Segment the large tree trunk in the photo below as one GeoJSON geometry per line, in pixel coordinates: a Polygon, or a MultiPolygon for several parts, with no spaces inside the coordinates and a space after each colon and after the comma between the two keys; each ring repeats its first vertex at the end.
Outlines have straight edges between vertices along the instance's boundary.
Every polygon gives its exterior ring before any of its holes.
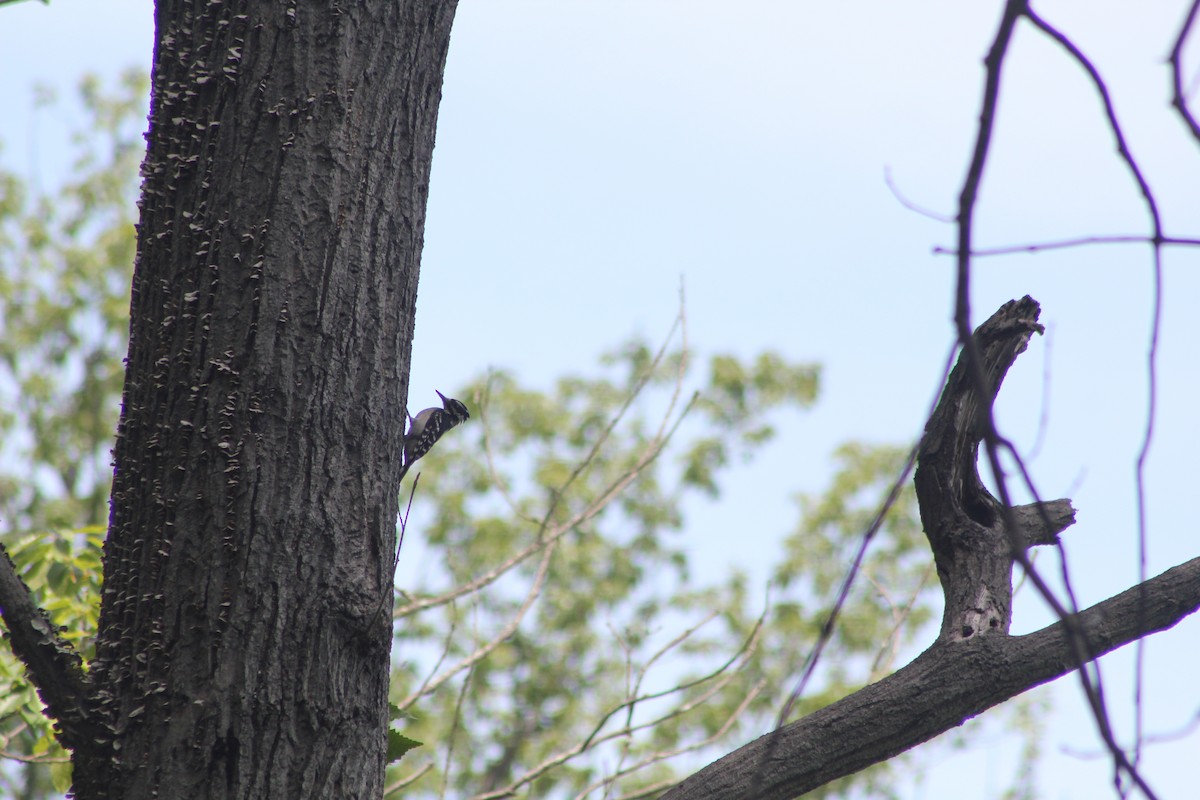
{"type": "Polygon", "coordinates": [[[250,2],[196,3],[160,0],[156,10],[157,40],[123,412],[118,436],[99,640],[89,679],[96,699],[89,717],[103,734],[75,751],[76,790],[79,798],[379,798],[383,788],[390,626],[379,605],[389,601],[403,416],[431,155],[454,3],[441,0],[369,0],[347,4],[250,2]]]}

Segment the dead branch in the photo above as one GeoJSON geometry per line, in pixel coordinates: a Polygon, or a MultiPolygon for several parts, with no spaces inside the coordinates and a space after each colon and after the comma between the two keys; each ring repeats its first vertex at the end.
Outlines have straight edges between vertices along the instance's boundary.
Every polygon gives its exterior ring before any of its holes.
{"type": "Polygon", "coordinates": [[[1060,500],[1012,509],[1019,530],[1009,532],[1001,503],[986,490],[978,474],[979,444],[985,429],[985,422],[1005,375],[1034,332],[1041,332],[1038,303],[1027,297],[1007,303],[974,333],[974,348],[988,392],[981,398],[972,375],[970,351],[966,350],[951,373],[939,404],[930,418],[920,446],[915,481],[922,521],[947,600],[939,640],[966,639],[987,631],[1007,633],[1011,623],[1013,544],[1022,548],[1056,542],[1058,533],[1075,521],[1069,500],[1060,500]]]}
{"type": "Polygon", "coordinates": [[[1074,511],[1067,499],[1011,508],[992,496],[980,481],[977,465],[980,441],[990,427],[991,409],[1004,377],[1033,334],[1040,331],[1038,303],[1027,297],[1005,304],[975,332],[952,372],[921,441],[915,478],[920,512],[947,602],[941,632],[933,646],[902,670],[786,727],[780,728],[710,765],[663,795],[662,800],[706,800],[710,798],[791,798],[899,754],[1024,691],[1072,671],[1114,649],[1171,626],[1200,607],[1200,557],[1075,615],[1062,610],[1060,622],[1023,637],[1009,637],[1013,563],[1028,564],[1027,548],[1056,542],[1059,533],[1074,522],[1074,511]]]}
{"type": "MultiPolygon", "coordinates": [[[[905,668],[772,734],[768,734],[701,770],[663,795],[662,800],[787,800],[904,752],[1029,689],[1062,676],[1075,668],[1075,646],[1068,622],[1062,621],[1026,636],[982,635],[954,642],[939,641],[905,668]],[[762,759],[767,748],[773,749],[769,760],[762,759]],[[756,780],[757,794],[746,791],[756,780]]],[[[1149,634],[1168,629],[1200,607],[1200,561],[1198,557],[1084,611],[1071,620],[1091,645],[1089,661],[1149,634]]]]}

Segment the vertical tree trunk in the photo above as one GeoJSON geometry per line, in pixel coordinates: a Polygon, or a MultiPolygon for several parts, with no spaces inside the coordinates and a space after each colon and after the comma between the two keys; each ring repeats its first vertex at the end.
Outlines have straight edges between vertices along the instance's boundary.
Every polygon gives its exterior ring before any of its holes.
{"type": "Polygon", "coordinates": [[[123,413],[118,436],[99,640],[89,679],[99,699],[94,715],[113,738],[75,753],[76,792],[79,798],[366,798],[382,794],[390,639],[386,614],[375,614],[390,592],[403,415],[429,174],[444,64],[455,3],[438,0],[366,0],[344,4],[233,0],[208,4],[159,0],[152,95],[123,413]]]}

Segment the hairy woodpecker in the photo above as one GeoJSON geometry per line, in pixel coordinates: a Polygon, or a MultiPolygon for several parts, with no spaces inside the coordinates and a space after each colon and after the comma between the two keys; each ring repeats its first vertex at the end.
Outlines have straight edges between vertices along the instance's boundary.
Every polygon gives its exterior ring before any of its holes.
{"type": "Polygon", "coordinates": [[[403,465],[401,471],[401,480],[415,462],[431,450],[434,445],[447,431],[470,418],[468,410],[464,404],[456,399],[446,397],[438,390],[437,393],[443,404],[442,408],[433,407],[422,410],[415,417],[406,413],[409,419],[409,431],[404,437],[403,465]]]}

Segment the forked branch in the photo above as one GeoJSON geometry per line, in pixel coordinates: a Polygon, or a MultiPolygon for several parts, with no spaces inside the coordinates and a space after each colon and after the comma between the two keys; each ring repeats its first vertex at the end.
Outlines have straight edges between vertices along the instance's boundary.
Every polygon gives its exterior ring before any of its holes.
{"type": "Polygon", "coordinates": [[[976,465],[983,424],[1007,371],[1039,327],[1039,305],[1029,297],[1007,303],[973,334],[973,347],[965,348],[929,421],[920,448],[916,481],[920,510],[947,599],[941,634],[928,650],[900,671],[796,722],[764,736],[703,769],[663,795],[661,800],[788,800],[904,752],[1025,691],[1063,675],[1112,650],[1170,627],[1200,607],[1200,557],[1026,637],[1010,637],[1012,564],[1031,546],[1056,542],[1059,533],[1074,522],[1074,510],[1066,499],[1005,509],[980,483],[976,465]],[[986,392],[976,392],[978,374],[983,374],[986,392]]]}
{"type": "Polygon", "coordinates": [[[985,488],[978,474],[979,445],[985,430],[985,423],[1005,376],[1034,333],[1044,330],[1038,322],[1041,307],[1029,296],[1005,304],[974,332],[974,347],[965,347],[929,420],[919,450],[915,481],[922,522],[929,540],[946,601],[939,641],[965,639],[987,632],[1007,633],[1011,625],[1012,569],[1014,558],[1031,546],[1056,543],[1058,533],[1075,522],[1070,501],[1063,499],[1014,508],[1007,515],[1000,502],[985,488]],[[988,392],[980,397],[969,360],[976,356],[988,392]],[[1010,530],[1006,520],[1015,521],[1017,530],[1010,530]]]}

